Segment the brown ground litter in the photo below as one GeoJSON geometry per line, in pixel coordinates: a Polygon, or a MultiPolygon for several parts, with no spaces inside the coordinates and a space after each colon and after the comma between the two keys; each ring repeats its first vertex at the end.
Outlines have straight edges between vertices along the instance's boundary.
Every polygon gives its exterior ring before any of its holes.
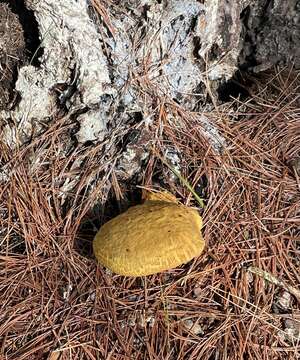
{"type": "MultiPolygon", "coordinates": [[[[106,221],[110,185],[117,198],[127,194],[124,186],[115,175],[114,168],[118,153],[104,161],[104,143],[93,147],[81,147],[68,154],[64,149],[64,139],[74,126],[70,119],[60,119],[44,134],[22,148],[12,151],[1,144],[0,233],[0,319],[1,356],[5,359],[207,359],[295,359],[299,356],[300,336],[300,306],[296,298],[287,291],[248,271],[253,266],[270,273],[274,277],[299,290],[300,240],[300,172],[296,165],[300,155],[299,75],[286,71],[281,71],[256,81],[253,97],[245,103],[234,102],[219,107],[215,112],[205,115],[211,117],[226,141],[226,150],[221,154],[216,152],[206,139],[201,125],[192,114],[184,112],[176,105],[163,101],[157,114],[157,121],[152,127],[153,140],[152,145],[163,158],[167,149],[175,149],[181,157],[181,172],[193,185],[204,184],[202,191],[206,206],[204,210],[204,237],[208,245],[206,251],[197,259],[182,267],[166,273],[135,279],[113,275],[98,266],[92,256],[83,256],[83,244],[89,245],[96,230],[86,226],[95,220],[106,221]],[[70,191],[66,190],[65,183],[80,179],[70,191]],[[171,123],[167,114],[171,113],[179,122],[171,123]],[[83,166],[75,166],[78,159],[83,160],[83,166]]],[[[169,169],[153,154],[145,168],[144,185],[149,185],[158,170],[169,178],[169,169]]],[[[168,188],[185,202],[196,206],[187,190],[171,180],[168,188]]]]}

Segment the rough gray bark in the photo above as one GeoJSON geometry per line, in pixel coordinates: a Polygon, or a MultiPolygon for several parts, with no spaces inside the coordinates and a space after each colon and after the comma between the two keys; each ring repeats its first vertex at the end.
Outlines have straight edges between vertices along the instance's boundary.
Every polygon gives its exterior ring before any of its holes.
{"type": "Polygon", "coordinates": [[[294,65],[296,69],[300,69],[300,0],[295,0],[279,1],[261,0],[252,2],[246,9],[243,15],[243,30],[242,34],[244,43],[240,61],[240,65],[247,64],[256,72],[259,72],[269,68],[275,64],[283,66],[290,65],[294,65]]]}
{"type": "MultiPolygon", "coordinates": [[[[25,142],[43,129],[44,125],[54,120],[60,114],[74,115],[80,125],[76,136],[79,143],[90,141],[98,142],[110,136],[115,127],[127,128],[137,115],[146,129],[153,119],[153,108],[156,98],[174,101],[187,111],[201,110],[205,104],[207,111],[207,94],[217,101],[217,90],[219,85],[231,79],[240,66],[259,71],[278,63],[284,64],[295,63],[299,68],[299,1],[291,0],[283,2],[259,0],[222,1],[170,0],[161,1],[149,0],[111,1],[105,9],[110,21],[109,26],[96,14],[88,0],[28,0],[24,2],[36,17],[43,55],[39,59],[40,67],[27,63],[21,67],[16,77],[15,91],[19,93],[20,100],[11,111],[8,102],[13,84],[12,77],[1,83],[0,96],[3,110],[0,114],[5,140],[12,148],[18,142],[25,142]]],[[[195,114],[203,125],[215,148],[222,146],[222,138],[208,118],[195,114]]],[[[138,169],[147,152],[137,157],[134,168],[123,165],[129,177],[138,169]]],[[[124,163],[129,162],[135,157],[132,143],[123,155],[124,163]]],[[[18,56],[22,53],[24,44],[21,39],[15,51],[18,56]]],[[[20,26],[16,24],[15,29],[18,39],[23,38],[20,26]]],[[[10,65],[15,69],[18,59],[10,65]]]]}
{"type": "Polygon", "coordinates": [[[0,4],[0,76],[0,110],[8,107],[13,98],[14,75],[17,70],[17,66],[21,61],[24,54],[25,44],[23,31],[18,19],[17,15],[11,12],[9,6],[6,4],[0,4]]]}

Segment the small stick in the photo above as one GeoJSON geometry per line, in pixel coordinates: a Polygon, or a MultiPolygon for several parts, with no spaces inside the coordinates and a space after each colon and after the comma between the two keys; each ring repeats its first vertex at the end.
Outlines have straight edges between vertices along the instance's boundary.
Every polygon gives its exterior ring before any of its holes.
{"type": "Polygon", "coordinates": [[[300,303],[300,291],[296,288],[292,286],[287,284],[283,281],[277,278],[273,275],[272,274],[261,269],[256,267],[250,267],[249,266],[248,271],[261,277],[267,281],[273,284],[282,288],[292,294],[300,303]]]}
{"type": "Polygon", "coordinates": [[[204,201],[200,197],[195,191],[192,186],[188,181],[187,179],[186,179],[163,158],[157,153],[155,151],[155,154],[178,178],[181,182],[192,194],[198,203],[201,208],[204,208],[204,201]]]}

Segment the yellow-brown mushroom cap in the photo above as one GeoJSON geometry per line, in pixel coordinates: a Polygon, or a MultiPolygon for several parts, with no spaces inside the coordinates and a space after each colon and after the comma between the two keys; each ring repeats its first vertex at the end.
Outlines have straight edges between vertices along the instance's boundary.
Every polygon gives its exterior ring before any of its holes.
{"type": "Polygon", "coordinates": [[[160,196],[157,200],[147,200],[144,204],[135,206],[130,208],[124,213],[111,220],[102,226],[94,239],[93,246],[95,255],[101,264],[115,272],[121,275],[132,276],[142,276],[152,274],[173,268],[189,261],[193,258],[200,255],[203,250],[205,244],[201,234],[202,221],[197,211],[186,206],[177,204],[169,200],[164,202],[160,196]]]}

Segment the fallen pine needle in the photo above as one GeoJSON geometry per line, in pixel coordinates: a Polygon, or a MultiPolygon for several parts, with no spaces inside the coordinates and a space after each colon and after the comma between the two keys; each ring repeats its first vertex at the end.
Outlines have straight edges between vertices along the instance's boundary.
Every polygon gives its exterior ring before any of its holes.
{"type": "Polygon", "coordinates": [[[204,208],[204,203],[203,199],[199,197],[199,196],[188,181],[188,180],[184,178],[181,174],[162,157],[156,152],[155,153],[155,154],[173,173],[180,181],[191,193],[194,197],[197,202],[202,209],[204,208]]]}
{"type": "Polygon", "coordinates": [[[250,267],[249,266],[248,271],[261,277],[267,281],[271,283],[284,289],[296,297],[296,298],[300,303],[300,291],[294,287],[285,283],[285,282],[277,278],[273,275],[272,274],[261,269],[256,267],[250,267]]]}

